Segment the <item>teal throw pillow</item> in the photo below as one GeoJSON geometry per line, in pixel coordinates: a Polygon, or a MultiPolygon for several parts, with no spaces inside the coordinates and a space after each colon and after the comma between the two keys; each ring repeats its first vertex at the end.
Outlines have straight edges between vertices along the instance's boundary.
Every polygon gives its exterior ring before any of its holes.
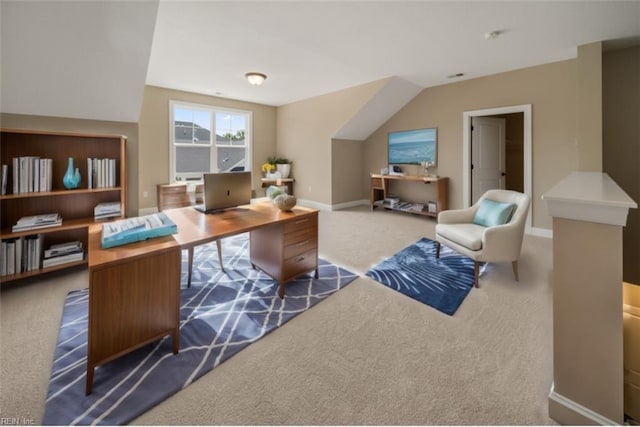
{"type": "Polygon", "coordinates": [[[512,203],[500,202],[488,199],[482,200],[473,220],[473,223],[487,227],[495,226],[505,224],[510,220],[516,208],[516,205],[512,203]]]}

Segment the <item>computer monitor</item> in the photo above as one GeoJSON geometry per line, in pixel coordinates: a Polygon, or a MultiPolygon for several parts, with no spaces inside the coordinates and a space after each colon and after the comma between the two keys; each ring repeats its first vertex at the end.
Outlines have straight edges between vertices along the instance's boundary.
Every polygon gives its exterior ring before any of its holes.
{"type": "Polygon", "coordinates": [[[204,174],[204,204],[195,206],[197,210],[207,213],[212,213],[250,203],[252,194],[251,172],[225,172],[223,173],[208,173],[204,174]]]}

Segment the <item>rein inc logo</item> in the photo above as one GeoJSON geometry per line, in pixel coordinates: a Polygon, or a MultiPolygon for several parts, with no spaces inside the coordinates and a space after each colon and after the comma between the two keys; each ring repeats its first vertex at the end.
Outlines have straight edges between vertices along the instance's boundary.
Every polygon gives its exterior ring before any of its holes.
{"type": "Polygon", "coordinates": [[[33,418],[19,417],[0,417],[0,425],[18,426],[19,425],[35,425],[35,422],[33,418]]]}

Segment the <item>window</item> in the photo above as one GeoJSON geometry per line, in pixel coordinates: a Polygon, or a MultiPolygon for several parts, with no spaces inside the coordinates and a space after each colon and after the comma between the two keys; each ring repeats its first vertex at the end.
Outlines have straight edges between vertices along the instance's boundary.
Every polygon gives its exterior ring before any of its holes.
{"type": "Polygon", "coordinates": [[[251,131],[251,112],[175,102],[171,100],[170,105],[171,116],[170,171],[171,181],[201,181],[203,173],[251,170],[251,131]]]}

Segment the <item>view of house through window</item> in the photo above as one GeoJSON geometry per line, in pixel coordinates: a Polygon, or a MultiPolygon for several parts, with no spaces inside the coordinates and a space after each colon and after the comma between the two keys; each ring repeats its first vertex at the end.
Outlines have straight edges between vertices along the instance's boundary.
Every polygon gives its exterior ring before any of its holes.
{"type": "Polygon", "coordinates": [[[171,101],[170,105],[171,115],[171,130],[172,140],[170,145],[171,173],[173,181],[196,180],[202,179],[202,174],[210,172],[222,172],[250,170],[251,124],[251,112],[175,102],[171,101]]]}

